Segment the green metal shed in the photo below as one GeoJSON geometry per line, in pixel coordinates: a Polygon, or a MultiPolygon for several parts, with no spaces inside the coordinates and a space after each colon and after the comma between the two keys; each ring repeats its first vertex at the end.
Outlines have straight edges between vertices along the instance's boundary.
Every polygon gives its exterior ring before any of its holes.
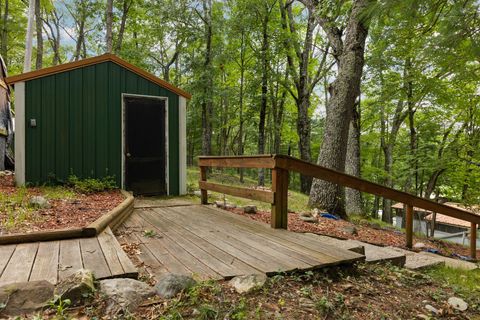
{"type": "Polygon", "coordinates": [[[100,178],[113,175],[118,186],[138,194],[178,195],[186,193],[186,101],[191,98],[188,93],[111,54],[96,57],[9,77],[6,82],[15,88],[15,173],[17,185],[41,184],[51,181],[66,181],[71,174],[81,178],[100,178]]]}

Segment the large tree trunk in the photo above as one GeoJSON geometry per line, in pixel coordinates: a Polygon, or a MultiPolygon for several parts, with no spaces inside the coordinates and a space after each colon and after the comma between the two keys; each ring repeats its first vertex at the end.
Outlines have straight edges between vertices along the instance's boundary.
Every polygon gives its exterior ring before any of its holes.
{"type": "MultiPolygon", "coordinates": [[[[331,96],[327,109],[324,136],[318,159],[318,164],[344,173],[349,127],[355,101],[359,94],[364,58],[365,41],[368,33],[368,25],[364,16],[369,0],[356,0],[353,5],[346,30],[344,43],[340,48],[338,44],[334,45],[334,53],[337,57],[338,67],[337,77],[331,86],[331,96]]],[[[309,206],[318,207],[346,218],[344,202],[344,188],[338,185],[318,179],[314,179],[310,193],[309,206]]],[[[333,37],[341,43],[340,35],[333,34],[330,26],[323,23],[322,27],[333,37]]]]}
{"type": "Polygon", "coordinates": [[[113,49],[113,31],[112,33],[113,27],[113,0],[107,0],[106,11],[106,51],[107,53],[111,53],[113,49]]]}
{"type": "Polygon", "coordinates": [[[203,2],[204,18],[203,16],[205,32],[205,54],[203,75],[204,81],[203,80],[204,93],[201,104],[202,110],[202,155],[211,155],[212,151],[211,149],[212,127],[211,121],[213,114],[212,88],[213,84],[212,73],[212,56],[212,5],[211,0],[204,0],[203,2]]]}
{"type": "Polygon", "coordinates": [[[36,64],[35,66],[36,70],[42,69],[43,65],[43,34],[41,8],[41,1],[39,0],[35,0],[35,11],[36,33],[37,50],[36,55],[36,64]]]}
{"type": "Polygon", "coordinates": [[[34,26],[33,26],[35,18],[35,1],[37,0],[29,0],[28,17],[26,37],[25,53],[24,58],[24,63],[23,72],[27,72],[31,71],[32,48],[33,44],[33,36],[34,26]]]}
{"type": "MultiPolygon", "coordinates": [[[[360,178],[360,168],[361,164],[360,159],[360,108],[355,108],[352,119],[350,122],[348,139],[346,163],[345,169],[346,173],[360,178]]],[[[363,205],[361,192],[355,189],[345,188],[346,212],[348,214],[364,215],[363,205]]]]}

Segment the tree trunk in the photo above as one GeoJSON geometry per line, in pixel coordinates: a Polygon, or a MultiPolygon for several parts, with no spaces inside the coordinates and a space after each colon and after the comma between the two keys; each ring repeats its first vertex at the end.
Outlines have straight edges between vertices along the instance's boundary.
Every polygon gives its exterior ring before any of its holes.
{"type": "MultiPolygon", "coordinates": [[[[352,120],[350,121],[349,132],[347,150],[346,165],[345,169],[346,173],[360,178],[361,161],[360,163],[360,107],[354,109],[352,120]]],[[[361,192],[357,190],[346,187],[345,191],[346,209],[346,213],[349,214],[364,215],[363,205],[361,192]]]]}
{"type": "Polygon", "coordinates": [[[23,72],[27,72],[31,71],[32,48],[33,44],[33,31],[34,26],[33,26],[35,18],[35,1],[37,0],[29,0],[28,17],[26,37],[25,53],[24,58],[24,63],[23,72]]]}
{"type": "Polygon", "coordinates": [[[35,11],[36,33],[37,50],[36,55],[36,67],[35,65],[36,70],[42,69],[43,65],[43,34],[41,8],[41,1],[39,0],[35,0],[35,11]]]}
{"type": "Polygon", "coordinates": [[[123,3],[122,15],[121,20],[120,26],[116,43],[115,48],[115,52],[120,52],[122,47],[124,34],[125,32],[126,25],[126,21],[128,16],[128,13],[133,2],[133,0],[124,0],[123,3]]]}
{"type": "Polygon", "coordinates": [[[106,11],[106,53],[111,53],[113,48],[113,0],[107,0],[106,11]]]}
{"type": "MultiPolygon", "coordinates": [[[[262,62],[261,99],[259,119],[258,136],[258,154],[265,154],[265,126],[267,106],[268,82],[268,50],[269,46],[268,25],[269,20],[268,11],[268,7],[265,11],[265,16],[263,17],[262,28],[262,45],[261,56],[262,62]]],[[[258,182],[258,186],[264,186],[265,182],[265,169],[259,169],[258,182]]]]}
{"type": "Polygon", "coordinates": [[[9,0],[5,0],[5,5],[2,20],[2,25],[1,38],[0,53],[2,56],[6,65],[8,65],[8,31],[7,26],[9,14],[9,0]]]}
{"type": "Polygon", "coordinates": [[[211,149],[212,127],[211,121],[213,114],[212,87],[213,85],[211,60],[212,50],[212,5],[211,0],[204,0],[203,2],[204,18],[203,16],[205,32],[205,47],[206,45],[205,54],[203,76],[204,82],[203,80],[204,93],[201,104],[202,108],[202,155],[211,155],[212,151],[211,149]]]}
{"type": "MultiPolygon", "coordinates": [[[[344,43],[341,48],[334,46],[334,53],[338,58],[338,70],[337,77],[331,86],[331,96],[327,109],[324,136],[318,159],[318,164],[341,172],[345,171],[345,164],[349,126],[355,101],[360,92],[360,85],[364,60],[364,52],[365,42],[368,32],[368,26],[362,16],[369,2],[368,0],[356,0],[353,5],[347,25],[344,43]]],[[[313,207],[317,207],[346,218],[344,202],[344,188],[335,184],[314,178],[310,194],[309,205],[313,207]]],[[[322,27],[331,33],[331,29],[324,24],[322,27]]]]}

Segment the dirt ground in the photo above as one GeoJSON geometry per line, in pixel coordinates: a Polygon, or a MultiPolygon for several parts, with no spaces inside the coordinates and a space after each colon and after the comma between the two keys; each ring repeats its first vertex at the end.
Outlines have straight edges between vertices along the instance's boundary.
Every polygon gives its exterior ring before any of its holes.
{"type": "Polygon", "coordinates": [[[65,198],[61,198],[47,199],[51,208],[37,209],[28,208],[28,202],[31,196],[45,195],[41,187],[25,188],[26,195],[18,195],[18,189],[14,185],[14,175],[7,176],[0,176],[0,193],[4,196],[9,195],[12,200],[4,200],[3,206],[0,206],[0,234],[7,234],[72,228],[83,227],[93,222],[99,217],[114,208],[124,200],[124,197],[119,190],[115,190],[89,194],[83,194],[69,190],[65,191],[69,196],[65,198]]]}

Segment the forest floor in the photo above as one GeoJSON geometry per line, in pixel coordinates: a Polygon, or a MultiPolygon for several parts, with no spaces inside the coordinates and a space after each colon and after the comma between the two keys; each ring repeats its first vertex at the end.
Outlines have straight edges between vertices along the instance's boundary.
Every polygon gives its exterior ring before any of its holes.
{"type": "Polygon", "coordinates": [[[480,319],[480,273],[453,270],[443,267],[437,267],[421,272],[415,272],[387,265],[359,264],[353,267],[330,268],[295,274],[279,274],[270,278],[262,288],[246,294],[238,294],[229,285],[227,281],[213,282],[204,282],[173,299],[160,301],[143,307],[135,314],[133,318],[152,319],[237,319],[371,319],[480,319]],[[453,296],[463,298],[470,305],[466,311],[456,311],[446,302],[453,296]],[[437,313],[429,312],[427,305],[433,307],[437,313]]]}
{"type": "MultiPolygon", "coordinates": [[[[308,196],[289,189],[289,204],[288,229],[297,232],[309,232],[344,239],[351,239],[382,246],[393,246],[406,249],[405,244],[405,230],[395,227],[380,220],[358,216],[350,216],[350,220],[335,220],[327,218],[319,217],[317,222],[313,223],[305,222],[300,219],[300,214],[312,211],[308,207],[308,196]],[[356,232],[351,232],[353,226],[356,232]]],[[[269,204],[226,195],[225,200],[223,194],[209,192],[211,201],[225,201],[239,207],[228,211],[259,221],[269,224],[271,216],[269,204]],[[256,214],[245,214],[240,207],[251,204],[257,206],[258,210],[256,214]]],[[[421,247],[415,250],[419,251],[428,249],[437,250],[439,254],[454,258],[468,258],[470,247],[450,242],[428,238],[422,235],[414,234],[414,243],[423,243],[421,247]]],[[[251,188],[256,188],[257,181],[245,176],[243,185],[239,183],[238,175],[233,172],[223,172],[217,171],[210,174],[208,179],[223,184],[234,185],[251,188]]],[[[188,183],[191,190],[198,189],[199,170],[191,167],[188,171],[188,183]]],[[[476,256],[480,256],[479,249],[476,256]]]]}
{"type": "Polygon", "coordinates": [[[124,197],[119,190],[115,190],[84,194],[76,191],[70,188],[58,186],[26,187],[15,187],[14,182],[14,176],[2,174],[0,177],[0,234],[25,233],[58,229],[65,229],[83,227],[93,222],[99,217],[114,208],[124,200],[124,197]],[[31,202],[34,196],[41,196],[47,201],[44,205],[40,206],[31,202]]]}

